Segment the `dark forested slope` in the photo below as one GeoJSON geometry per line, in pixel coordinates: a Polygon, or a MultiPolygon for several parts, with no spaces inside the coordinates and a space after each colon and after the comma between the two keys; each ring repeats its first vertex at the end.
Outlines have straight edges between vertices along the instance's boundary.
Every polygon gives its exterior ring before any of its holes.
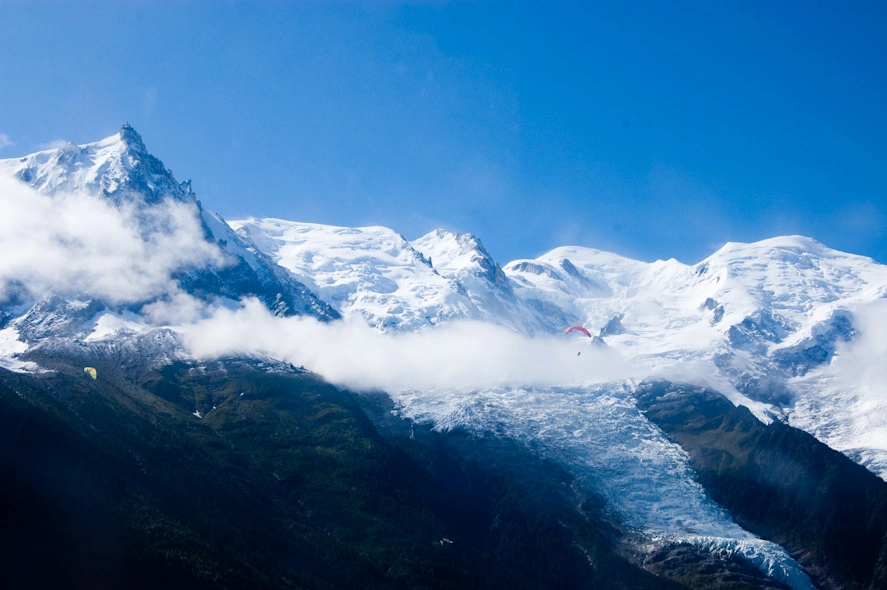
{"type": "Polygon", "coordinates": [[[786,548],[821,588],[887,588],[887,483],[840,453],[831,449],[808,434],[777,421],[765,426],[745,408],[735,406],[720,394],[705,389],[662,382],[642,384],[637,393],[638,401],[646,416],[688,452],[700,482],[714,499],[730,511],[737,523],[749,530],[786,548]]]}

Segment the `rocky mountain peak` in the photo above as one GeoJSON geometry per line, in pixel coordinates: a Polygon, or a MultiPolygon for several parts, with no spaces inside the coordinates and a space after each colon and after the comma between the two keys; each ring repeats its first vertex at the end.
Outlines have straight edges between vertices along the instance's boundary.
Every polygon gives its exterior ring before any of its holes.
{"type": "Polygon", "coordinates": [[[169,198],[182,202],[197,202],[189,181],[180,183],[159,159],[149,153],[139,133],[130,124],[125,124],[117,134],[96,142],[79,145],[68,143],[56,148],[39,152],[20,158],[0,161],[0,172],[10,173],[44,194],[73,193],[102,196],[118,204],[122,202],[151,205],[169,198]]]}
{"type": "Polygon", "coordinates": [[[129,123],[125,123],[121,128],[119,132],[120,141],[124,144],[129,151],[146,155],[147,151],[141,136],[129,123]]]}

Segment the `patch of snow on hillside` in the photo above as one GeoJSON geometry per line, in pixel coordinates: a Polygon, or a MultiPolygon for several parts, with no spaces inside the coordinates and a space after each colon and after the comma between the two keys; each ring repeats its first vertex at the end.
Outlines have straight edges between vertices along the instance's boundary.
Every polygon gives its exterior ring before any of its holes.
{"type": "Polygon", "coordinates": [[[19,340],[19,334],[17,329],[13,327],[8,327],[0,331],[0,367],[16,372],[33,371],[39,367],[33,362],[22,361],[15,357],[27,350],[27,344],[19,340]]]}
{"type": "Polygon", "coordinates": [[[104,312],[95,321],[93,329],[83,340],[87,342],[93,342],[129,336],[147,331],[151,328],[146,324],[142,318],[133,313],[116,314],[108,312],[104,312]]]}

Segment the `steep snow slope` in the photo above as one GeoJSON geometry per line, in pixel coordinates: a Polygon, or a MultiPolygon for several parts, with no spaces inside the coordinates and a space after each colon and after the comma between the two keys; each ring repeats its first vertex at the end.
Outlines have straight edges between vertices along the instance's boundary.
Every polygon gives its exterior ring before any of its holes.
{"type": "Polygon", "coordinates": [[[216,243],[230,258],[238,263],[232,272],[218,274],[218,283],[215,287],[223,296],[233,299],[239,299],[248,295],[258,296],[275,315],[282,316],[295,314],[312,316],[325,321],[340,318],[339,314],[296,278],[293,274],[274,262],[268,255],[256,248],[249,239],[239,235],[219,216],[200,207],[201,217],[209,239],[216,243]]]}
{"type": "Polygon", "coordinates": [[[555,307],[529,304],[517,298],[514,291],[515,286],[498,264],[489,254],[477,237],[466,233],[455,233],[439,229],[411,242],[411,245],[427,257],[437,272],[458,282],[479,311],[481,319],[507,325],[529,334],[545,334],[556,333],[564,323],[569,323],[576,318],[555,307]]]}
{"type": "Polygon", "coordinates": [[[432,326],[446,320],[477,317],[479,311],[456,281],[441,276],[426,258],[397,233],[384,227],[349,228],[292,222],[276,219],[248,219],[230,222],[240,235],[251,240],[262,250],[345,316],[356,314],[372,326],[387,330],[414,330],[432,326]]]}
{"type": "Polygon", "coordinates": [[[471,319],[500,324],[525,333],[550,333],[558,330],[562,323],[575,318],[551,306],[527,305],[515,296],[511,282],[474,236],[437,230],[411,243],[390,229],[379,227],[349,228],[269,219],[250,219],[231,222],[241,236],[249,239],[342,314],[361,316],[369,325],[388,331],[412,331],[427,328],[448,320],[471,319]]]}

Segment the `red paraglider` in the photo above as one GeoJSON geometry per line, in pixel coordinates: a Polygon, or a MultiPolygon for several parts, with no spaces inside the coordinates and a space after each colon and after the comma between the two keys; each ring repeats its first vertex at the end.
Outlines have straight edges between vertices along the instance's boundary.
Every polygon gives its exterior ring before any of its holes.
{"type": "Polygon", "coordinates": [[[566,334],[574,330],[582,333],[591,338],[592,334],[585,328],[581,326],[571,326],[566,328],[564,332],[566,334]]]}

